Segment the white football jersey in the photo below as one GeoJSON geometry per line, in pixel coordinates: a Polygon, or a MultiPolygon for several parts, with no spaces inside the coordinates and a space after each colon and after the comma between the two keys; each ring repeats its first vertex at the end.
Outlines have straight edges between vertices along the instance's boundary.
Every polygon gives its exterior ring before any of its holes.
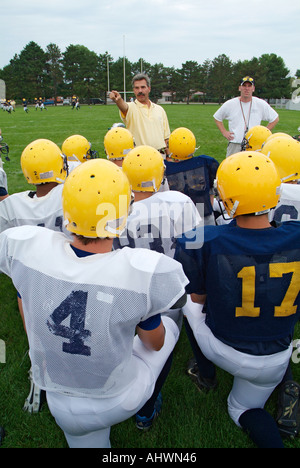
{"type": "Polygon", "coordinates": [[[70,233],[63,227],[62,194],[63,184],[60,184],[55,187],[46,195],[42,197],[37,197],[35,192],[27,191],[12,194],[0,203],[0,233],[11,227],[25,225],[33,225],[46,227],[52,230],[64,232],[70,238],[70,233]]]}
{"type": "Polygon", "coordinates": [[[0,167],[0,189],[1,187],[3,188],[7,191],[8,190],[7,181],[7,176],[4,170],[0,167]]]}
{"type": "Polygon", "coordinates": [[[80,396],[102,397],[118,395],[134,380],[136,370],[132,364],[132,350],[135,327],[139,322],[168,309],[185,293],[185,287],[188,282],[180,263],[164,255],[143,249],[134,249],[126,248],[116,251],[79,258],[70,246],[70,241],[62,234],[44,228],[33,226],[23,226],[7,230],[0,234],[0,270],[12,278],[13,284],[21,295],[30,350],[34,382],[45,390],[80,396]]]}
{"type": "Polygon", "coordinates": [[[282,191],[279,201],[275,209],[270,211],[269,217],[269,221],[274,220],[278,222],[281,222],[293,220],[300,220],[300,184],[296,184],[282,183],[281,187],[282,191]]]}
{"type": "Polygon", "coordinates": [[[201,224],[202,220],[196,207],[190,198],[181,192],[173,191],[166,191],[164,192],[157,192],[150,197],[133,203],[131,212],[128,218],[126,228],[121,236],[114,240],[114,248],[121,248],[127,246],[133,248],[137,247],[150,249],[167,255],[173,258],[175,253],[175,239],[184,233],[190,231],[201,224]]]}
{"type": "Polygon", "coordinates": [[[76,168],[83,163],[79,162],[81,161],[75,160],[68,160],[68,172],[69,174],[76,168]]]}

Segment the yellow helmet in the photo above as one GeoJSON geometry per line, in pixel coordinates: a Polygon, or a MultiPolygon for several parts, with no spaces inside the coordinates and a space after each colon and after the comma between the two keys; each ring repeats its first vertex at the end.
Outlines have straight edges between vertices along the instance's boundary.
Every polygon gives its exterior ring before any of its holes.
{"type": "Polygon", "coordinates": [[[101,158],[88,161],[76,167],[69,175],[64,185],[62,196],[62,200],[65,223],[68,230],[75,234],[90,238],[94,238],[119,237],[125,227],[131,200],[131,190],[129,182],[122,169],[111,162],[101,158]]]}
{"type": "Polygon", "coordinates": [[[104,138],[104,146],[106,154],[108,159],[122,159],[128,154],[130,150],[134,148],[134,140],[132,135],[130,131],[123,127],[119,127],[115,126],[110,129],[106,134],[104,138]]]}
{"type": "Polygon", "coordinates": [[[267,127],[261,125],[257,125],[249,129],[250,130],[246,133],[245,137],[247,141],[246,147],[246,151],[256,151],[261,149],[263,144],[272,133],[271,132],[267,127]]]}
{"type": "Polygon", "coordinates": [[[169,138],[169,148],[172,158],[181,160],[188,159],[192,157],[196,147],[196,140],[194,135],[192,131],[187,128],[183,127],[179,127],[172,132],[169,138]]]}
{"type": "Polygon", "coordinates": [[[222,161],[217,171],[216,179],[218,195],[223,202],[227,212],[232,217],[247,214],[261,214],[276,206],[279,200],[281,183],[280,178],[274,163],[262,153],[255,151],[248,151],[234,154],[222,161]]]}
{"type": "Polygon", "coordinates": [[[72,135],[65,140],[62,145],[62,151],[67,157],[68,161],[79,161],[82,163],[90,159],[97,157],[95,152],[91,151],[91,144],[84,136],[80,135],[72,135]]]}
{"type": "Polygon", "coordinates": [[[291,136],[286,133],[282,132],[278,132],[276,133],[272,133],[267,139],[264,144],[265,144],[271,140],[271,139],[279,137],[285,137],[292,138],[291,136]]]}
{"type": "Polygon", "coordinates": [[[278,136],[278,137],[271,139],[267,141],[262,149],[262,153],[269,157],[274,163],[277,169],[282,182],[288,182],[294,180],[300,179],[300,142],[288,136],[278,136]]]}
{"type": "Polygon", "coordinates": [[[159,189],[163,179],[165,167],[162,155],[153,147],[145,145],[141,145],[136,147],[130,151],[124,160],[122,168],[129,180],[133,191],[144,192],[157,192],[159,189]]]}
{"type": "Polygon", "coordinates": [[[64,182],[67,176],[67,164],[66,157],[61,152],[60,148],[53,142],[47,139],[37,139],[26,146],[21,155],[21,167],[24,175],[28,183],[36,185],[51,182],[55,182],[60,183],[64,182]]]}

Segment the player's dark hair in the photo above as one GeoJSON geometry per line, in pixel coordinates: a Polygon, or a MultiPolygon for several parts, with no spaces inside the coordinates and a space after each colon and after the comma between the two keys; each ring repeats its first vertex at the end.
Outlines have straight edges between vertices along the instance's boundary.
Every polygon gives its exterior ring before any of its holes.
{"type": "MultiPolygon", "coordinates": [[[[74,233],[72,234],[85,246],[89,245],[90,244],[95,243],[101,238],[95,237],[97,238],[91,238],[85,237],[81,235],[78,235],[74,233]]],[[[102,237],[101,239],[103,239],[102,237]]]]}

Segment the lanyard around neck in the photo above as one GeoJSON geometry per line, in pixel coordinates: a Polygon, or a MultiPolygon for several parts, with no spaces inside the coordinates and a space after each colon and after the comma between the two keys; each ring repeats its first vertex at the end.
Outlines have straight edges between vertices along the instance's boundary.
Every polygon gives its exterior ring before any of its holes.
{"type": "Polygon", "coordinates": [[[247,120],[247,122],[244,114],[244,112],[241,100],[240,99],[240,104],[243,117],[245,125],[245,134],[248,130],[249,123],[250,117],[252,104],[252,100],[251,98],[250,104],[247,120]]]}

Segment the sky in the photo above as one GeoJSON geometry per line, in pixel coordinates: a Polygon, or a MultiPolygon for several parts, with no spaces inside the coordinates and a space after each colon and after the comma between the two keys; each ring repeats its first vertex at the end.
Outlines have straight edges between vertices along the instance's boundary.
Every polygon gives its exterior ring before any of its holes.
{"type": "Polygon", "coordinates": [[[273,53],[281,57],[293,77],[300,66],[300,0],[253,0],[245,2],[241,0],[88,0],[10,0],[1,3],[1,21],[2,25],[0,47],[0,69],[8,64],[15,54],[19,54],[29,42],[34,41],[45,51],[48,44],[55,43],[63,53],[69,45],[81,44],[98,54],[110,53],[114,61],[125,55],[129,61],[136,62],[141,58],[151,64],[160,63],[167,67],[181,68],[182,64],[191,59],[201,64],[207,59],[212,60],[220,54],[225,54],[234,62],[273,53]]]}

